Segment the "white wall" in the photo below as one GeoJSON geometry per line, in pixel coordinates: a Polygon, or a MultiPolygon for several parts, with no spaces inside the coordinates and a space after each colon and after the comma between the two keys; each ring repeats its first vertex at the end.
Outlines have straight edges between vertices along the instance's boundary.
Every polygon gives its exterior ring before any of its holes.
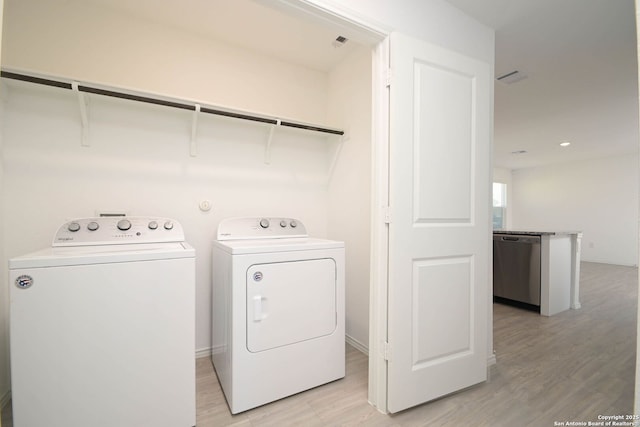
{"type": "Polygon", "coordinates": [[[274,115],[319,124],[323,123],[326,112],[326,74],[315,70],[292,67],[288,64],[193,34],[121,14],[87,1],[51,0],[6,0],[5,36],[3,40],[3,67],[13,68],[137,90],[274,115]]]}
{"type": "Polygon", "coordinates": [[[371,84],[372,54],[370,50],[363,48],[354,53],[332,70],[329,76],[329,88],[328,119],[347,130],[346,137],[341,148],[329,188],[328,227],[329,237],[345,241],[346,251],[346,331],[351,343],[364,350],[368,348],[369,335],[369,293],[370,243],[371,163],[371,84]]]}
{"type": "Polygon", "coordinates": [[[582,248],[582,260],[587,261],[633,266],[638,264],[638,170],[637,155],[627,155],[579,162],[516,170],[512,172],[513,229],[568,230],[583,231],[582,248]]]}

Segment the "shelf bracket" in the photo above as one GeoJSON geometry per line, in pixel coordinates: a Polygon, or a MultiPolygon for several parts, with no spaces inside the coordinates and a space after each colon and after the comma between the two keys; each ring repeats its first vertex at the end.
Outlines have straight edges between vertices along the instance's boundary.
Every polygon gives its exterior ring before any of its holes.
{"type": "Polygon", "coordinates": [[[197,137],[198,117],[201,110],[201,105],[196,103],[194,107],[194,111],[192,119],[192,124],[190,144],[190,157],[197,157],[197,137]]]}
{"type": "Polygon", "coordinates": [[[265,158],[264,163],[268,165],[272,164],[271,163],[271,146],[276,126],[279,126],[281,122],[280,119],[276,119],[276,124],[270,126],[269,133],[265,149],[265,158]]]}
{"type": "Polygon", "coordinates": [[[89,134],[88,107],[88,99],[83,92],[80,92],[78,82],[71,82],[72,90],[76,92],[78,97],[78,101],[80,113],[81,125],[81,146],[86,147],[90,147],[89,134]]]}
{"type": "Polygon", "coordinates": [[[337,143],[338,144],[335,150],[329,169],[327,177],[327,183],[331,182],[335,168],[341,152],[344,142],[348,141],[349,138],[347,132],[346,134],[341,135],[337,143]]]}

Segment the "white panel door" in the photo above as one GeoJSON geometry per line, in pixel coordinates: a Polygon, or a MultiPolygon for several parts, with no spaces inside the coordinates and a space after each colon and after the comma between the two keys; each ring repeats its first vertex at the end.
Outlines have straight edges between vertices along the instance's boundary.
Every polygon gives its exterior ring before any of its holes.
{"type": "Polygon", "coordinates": [[[490,224],[490,134],[491,78],[489,65],[444,49],[394,33],[391,37],[390,132],[390,165],[389,290],[388,339],[390,354],[388,364],[388,410],[394,413],[486,380],[487,358],[487,328],[491,229],[490,224]]]}

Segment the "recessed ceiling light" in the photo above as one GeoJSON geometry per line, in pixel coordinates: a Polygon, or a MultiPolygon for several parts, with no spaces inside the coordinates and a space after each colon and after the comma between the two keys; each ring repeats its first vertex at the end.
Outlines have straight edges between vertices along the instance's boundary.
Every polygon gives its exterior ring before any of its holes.
{"type": "Polygon", "coordinates": [[[568,141],[563,141],[565,142],[561,142],[559,145],[562,147],[566,147],[572,144],[568,141]]]}

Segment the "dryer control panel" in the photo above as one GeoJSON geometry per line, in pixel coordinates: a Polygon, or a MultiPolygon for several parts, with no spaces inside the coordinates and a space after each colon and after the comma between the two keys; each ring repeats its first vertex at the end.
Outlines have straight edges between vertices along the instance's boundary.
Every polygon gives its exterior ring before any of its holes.
{"type": "Polygon", "coordinates": [[[295,218],[275,217],[240,217],[238,218],[231,218],[221,221],[218,227],[217,240],[271,239],[274,238],[287,238],[308,237],[306,229],[303,223],[295,218]]]}
{"type": "Polygon", "coordinates": [[[152,243],[182,242],[186,239],[181,225],[173,219],[162,217],[137,217],[123,216],[121,217],[95,217],[76,219],[67,222],[60,226],[54,237],[52,247],[65,246],[82,246],[116,244],[152,243]]]}

